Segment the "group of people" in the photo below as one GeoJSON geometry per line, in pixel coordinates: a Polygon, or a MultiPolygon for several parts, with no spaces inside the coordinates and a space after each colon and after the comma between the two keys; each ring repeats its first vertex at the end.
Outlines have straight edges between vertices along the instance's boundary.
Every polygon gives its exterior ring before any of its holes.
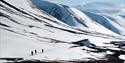
{"type": "MultiPolygon", "coordinates": [[[[35,52],[31,51],[31,55],[37,54],[37,50],[33,51],[35,52]]],[[[43,48],[41,52],[42,52],[43,54],[44,50],[43,48]]]]}

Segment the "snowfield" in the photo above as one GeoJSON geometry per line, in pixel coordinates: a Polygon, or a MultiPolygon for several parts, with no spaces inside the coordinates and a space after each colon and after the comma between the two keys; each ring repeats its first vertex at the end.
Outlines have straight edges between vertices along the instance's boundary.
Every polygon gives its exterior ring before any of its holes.
{"type": "MultiPolygon", "coordinates": [[[[93,60],[105,60],[109,58],[106,56],[111,56],[122,59],[123,61],[125,58],[125,48],[124,50],[125,42],[125,36],[116,33],[111,30],[108,29],[104,26],[100,24],[92,19],[86,14],[72,7],[67,6],[59,4],[51,3],[46,1],[38,0],[11,0],[0,0],[0,62],[7,62],[1,59],[2,58],[23,58],[23,60],[34,60],[32,59],[44,61],[45,60],[82,60],[86,61],[93,60]],[[62,10],[60,11],[54,11],[55,8],[62,10]],[[30,52],[33,51],[33,54],[30,52]],[[37,50],[36,54],[35,50],[37,50]],[[57,16],[60,15],[60,17],[57,16]]],[[[121,26],[113,22],[109,22],[114,26],[116,25],[116,27],[121,33],[125,31],[123,27],[124,27],[123,22],[121,26]]],[[[119,23],[120,23],[121,18],[117,18],[119,23]]],[[[104,17],[107,18],[108,20],[108,17],[104,17]]]]}

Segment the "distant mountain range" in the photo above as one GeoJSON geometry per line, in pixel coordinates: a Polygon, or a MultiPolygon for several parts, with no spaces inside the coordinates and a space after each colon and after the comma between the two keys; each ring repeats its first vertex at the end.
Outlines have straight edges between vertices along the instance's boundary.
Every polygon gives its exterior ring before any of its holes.
{"type": "Polygon", "coordinates": [[[70,61],[75,60],[81,60],[85,61],[94,60],[106,60],[112,57],[121,61],[125,61],[124,57],[125,49],[124,51],[125,39],[125,25],[124,20],[125,22],[124,14],[117,13],[117,14],[98,13],[92,12],[85,10],[85,11],[81,8],[83,10],[79,10],[73,7],[68,6],[60,4],[52,3],[47,1],[39,0],[0,0],[0,51],[0,62],[9,62],[8,59],[12,61],[18,61],[18,58],[24,58],[20,60],[25,61],[29,60],[33,61],[34,60],[38,60],[42,61],[49,60],[66,60],[70,61]]]}
{"type": "Polygon", "coordinates": [[[125,11],[124,7],[125,9],[125,7],[124,3],[113,3],[109,2],[111,3],[107,2],[96,2],[92,3],[88,3],[83,5],[80,5],[74,6],[82,10],[96,13],[112,13],[110,14],[114,13],[112,14],[122,12],[124,10],[125,11]]]}
{"type": "Polygon", "coordinates": [[[102,2],[93,2],[95,3],[90,3],[83,5],[78,5],[74,7],[80,10],[86,14],[88,15],[86,16],[88,16],[95,21],[99,23],[105,27],[116,33],[120,34],[125,35],[124,30],[125,32],[125,24],[124,26],[125,22],[125,17],[124,19],[125,13],[125,8],[124,3],[108,3],[104,2],[106,3],[102,2]]]}

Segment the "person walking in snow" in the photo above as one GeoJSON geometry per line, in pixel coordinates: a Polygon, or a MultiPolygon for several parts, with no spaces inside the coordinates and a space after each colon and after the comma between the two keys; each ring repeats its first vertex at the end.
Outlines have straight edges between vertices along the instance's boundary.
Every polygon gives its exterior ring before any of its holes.
{"type": "Polygon", "coordinates": [[[35,50],[35,54],[37,54],[37,50],[35,50]]]}
{"type": "Polygon", "coordinates": [[[33,55],[33,51],[31,51],[31,55],[33,55]]]}
{"type": "Polygon", "coordinates": [[[44,51],[44,49],[42,49],[42,54],[44,51]]]}

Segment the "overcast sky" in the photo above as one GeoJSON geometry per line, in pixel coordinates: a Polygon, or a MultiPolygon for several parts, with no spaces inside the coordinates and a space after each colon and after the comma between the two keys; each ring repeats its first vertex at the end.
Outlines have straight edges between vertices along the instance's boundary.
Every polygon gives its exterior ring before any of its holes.
{"type": "Polygon", "coordinates": [[[87,3],[96,2],[110,2],[121,3],[125,3],[125,0],[46,0],[49,1],[62,4],[69,5],[78,5],[87,3]]]}

